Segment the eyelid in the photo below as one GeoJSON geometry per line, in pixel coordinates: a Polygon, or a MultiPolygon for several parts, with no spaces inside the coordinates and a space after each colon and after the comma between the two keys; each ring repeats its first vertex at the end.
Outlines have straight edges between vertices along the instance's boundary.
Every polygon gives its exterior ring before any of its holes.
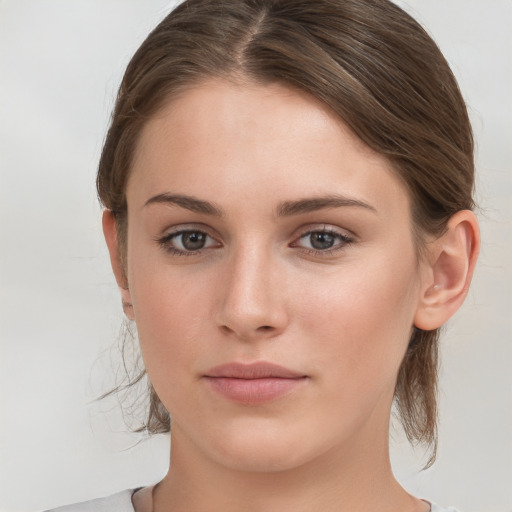
{"type": "Polygon", "coordinates": [[[175,255],[191,256],[200,254],[203,250],[222,246],[218,236],[214,236],[211,232],[211,229],[203,224],[180,224],[167,229],[160,235],[154,238],[155,240],[160,247],[165,251],[175,255]],[[185,233],[189,233],[192,232],[204,233],[205,235],[216,243],[206,247],[203,247],[194,251],[193,250],[179,249],[181,248],[171,246],[171,241],[175,238],[185,233]]]}
{"type": "Polygon", "coordinates": [[[309,224],[301,227],[297,230],[293,236],[294,239],[298,239],[304,236],[313,232],[328,232],[346,238],[356,241],[358,237],[354,232],[342,227],[331,224],[325,223],[318,223],[316,224],[309,224]]]}
{"type": "Polygon", "coordinates": [[[219,236],[213,233],[211,228],[205,224],[197,223],[186,223],[174,225],[162,230],[162,234],[157,236],[156,239],[159,239],[170,236],[185,232],[191,232],[195,231],[204,233],[213,239],[218,240],[219,236]]]}
{"type": "Polygon", "coordinates": [[[331,255],[339,251],[343,251],[346,247],[356,242],[356,235],[349,231],[333,225],[326,224],[303,227],[299,234],[294,236],[294,240],[290,245],[290,247],[298,248],[309,254],[324,256],[331,255]],[[302,247],[298,244],[302,239],[314,233],[327,233],[339,238],[339,242],[331,248],[323,249],[319,249],[302,247]]]}

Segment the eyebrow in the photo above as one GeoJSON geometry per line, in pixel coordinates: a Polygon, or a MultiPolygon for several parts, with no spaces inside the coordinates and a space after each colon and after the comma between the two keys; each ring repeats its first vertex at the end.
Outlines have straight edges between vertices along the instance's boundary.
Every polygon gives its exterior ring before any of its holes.
{"type": "Polygon", "coordinates": [[[341,195],[328,195],[330,196],[307,198],[294,201],[287,201],[281,204],[277,210],[278,216],[289,216],[312,212],[323,209],[345,207],[357,207],[366,209],[377,213],[376,209],[371,205],[363,201],[353,198],[346,197],[341,195]]]}
{"type": "Polygon", "coordinates": [[[162,193],[148,199],[144,205],[145,207],[152,204],[173,204],[193,212],[220,217],[222,217],[222,210],[213,204],[213,203],[195,198],[187,195],[177,194],[162,193]]]}
{"type": "MultiPolygon", "coordinates": [[[[292,201],[286,201],[280,204],[276,210],[279,217],[285,217],[318,211],[324,209],[344,207],[359,207],[377,213],[376,209],[370,204],[360,200],[340,195],[329,195],[327,196],[308,198],[292,201]]],[[[194,212],[218,217],[222,217],[222,209],[217,206],[213,203],[187,195],[178,194],[162,193],[150,198],[145,202],[144,206],[155,204],[172,204],[194,212]]]]}

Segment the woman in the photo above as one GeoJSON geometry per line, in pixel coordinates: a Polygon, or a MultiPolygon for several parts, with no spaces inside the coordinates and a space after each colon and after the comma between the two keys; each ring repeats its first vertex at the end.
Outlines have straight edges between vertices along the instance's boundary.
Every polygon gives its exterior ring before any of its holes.
{"type": "Polygon", "coordinates": [[[135,322],[151,387],[151,405],[146,427],[153,432],[171,431],[171,463],[167,476],[154,487],[131,491],[62,510],[206,511],[210,510],[439,511],[444,509],[408,494],[393,477],[388,455],[389,417],[394,400],[409,440],[430,446],[434,461],[436,442],[436,379],[438,329],[457,311],[467,293],[479,249],[478,223],[472,212],[473,142],[465,105],[446,61],[425,31],[398,7],[388,1],[192,0],[179,5],[145,40],[126,70],[101,158],[97,180],[99,196],[104,206],[103,227],[126,317],[135,322]]]}

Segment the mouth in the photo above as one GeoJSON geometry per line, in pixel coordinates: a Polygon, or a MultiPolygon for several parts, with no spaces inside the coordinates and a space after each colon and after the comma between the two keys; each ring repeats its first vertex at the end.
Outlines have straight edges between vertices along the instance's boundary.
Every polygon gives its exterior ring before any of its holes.
{"type": "Polygon", "coordinates": [[[231,363],[218,366],[209,370],[203,377],[208,383],[213,391],[232,402],[248,405],[255,405],[262,404],[279,399],[300,388],[308,379],[307,375],[267,362],[259,362],[251,364],[231,363]]]}

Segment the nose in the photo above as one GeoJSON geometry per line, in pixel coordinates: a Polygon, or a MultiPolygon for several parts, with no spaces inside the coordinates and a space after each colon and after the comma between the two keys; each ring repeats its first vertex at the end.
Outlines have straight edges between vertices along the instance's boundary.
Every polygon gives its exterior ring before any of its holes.
{"type": "Polygon", "coordinates": [[[288,315],[286,302],[286,289],[283,272],[276,259],[269,251],[255,247],[242,248],[232,255],[219,278],[220,283],[218,292],[220,296],[216,317],[217,324],[224,333],[246,341],[274,337],[282,333],[288,323],[288,315]]]}

